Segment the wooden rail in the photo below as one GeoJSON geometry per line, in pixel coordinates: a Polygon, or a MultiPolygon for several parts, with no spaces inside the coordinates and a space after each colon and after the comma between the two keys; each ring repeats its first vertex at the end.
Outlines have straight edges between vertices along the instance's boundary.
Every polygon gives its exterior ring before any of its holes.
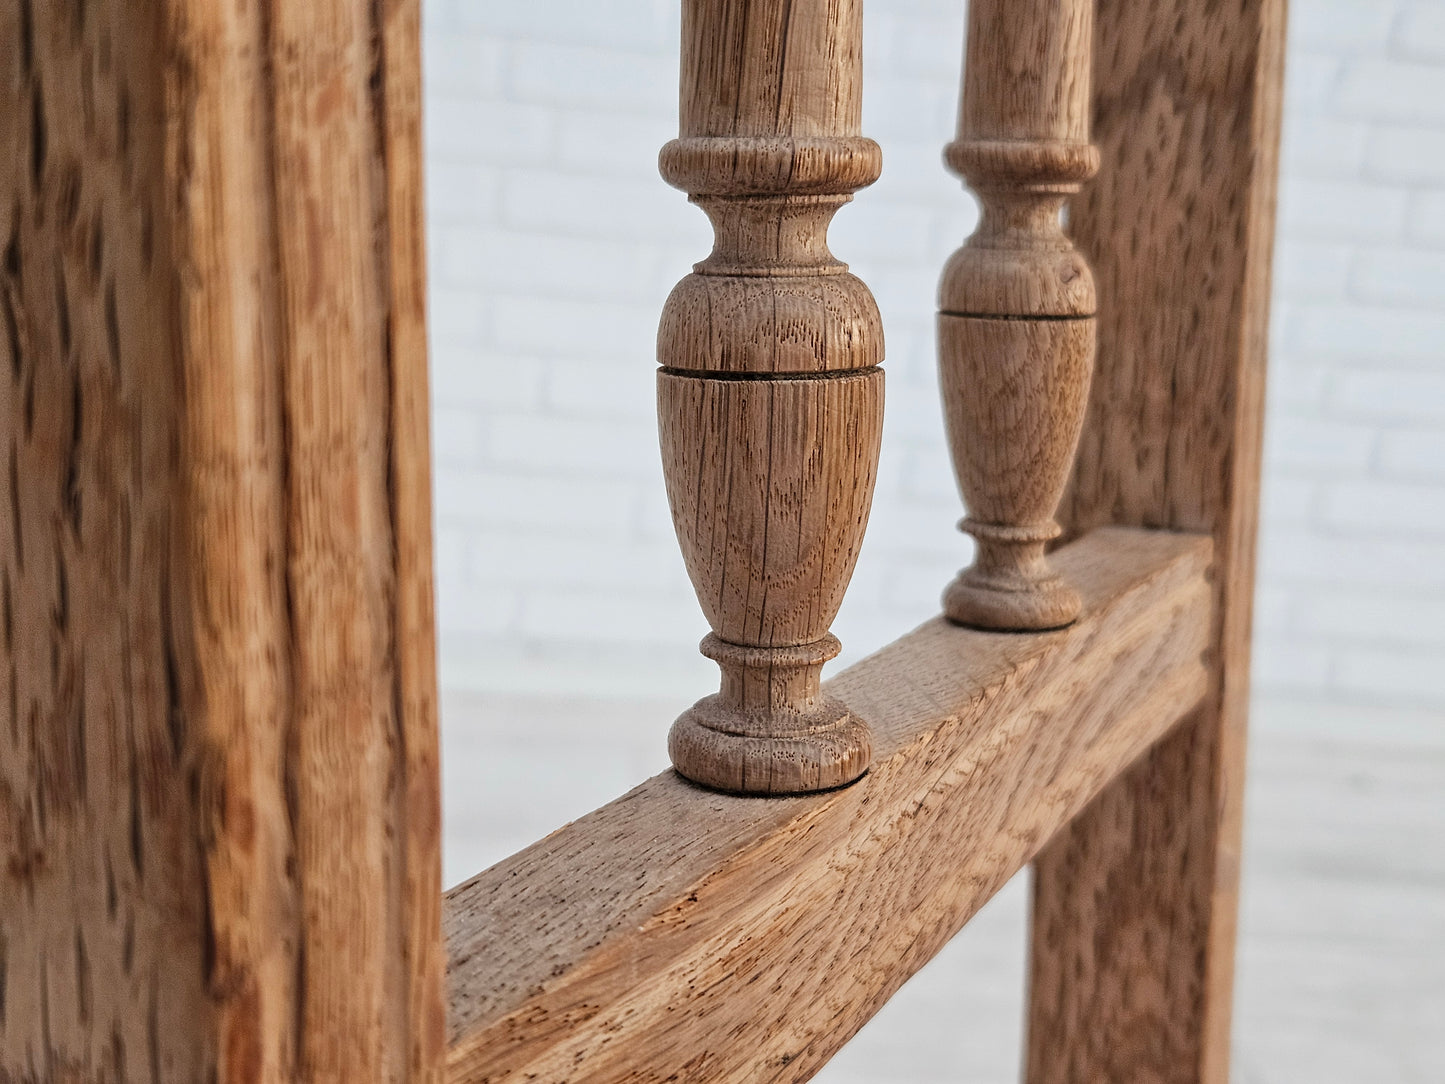
{"type": "Polygon", "coordinates": [[[713,793],[666,773],[446,894],[444,922],[449,959],[450,1031],[447,1078],[457,1084],[512,1079],[611,1081],[714,1080],[806,1080],[1022,866],[1104,786],[1197,704],[1209,685],[1203,658],[1211,615],[1208,539],[1155,532],[1101,530],[1057,553],[1058,566],[1083,592],[1085,616],[1068,630],[1033,636],[978,632],[934,620],[828,682],[830,692],[866,713],[875,731],[875,764],[859,783],[824,795],[759,801],[713,793]]]}

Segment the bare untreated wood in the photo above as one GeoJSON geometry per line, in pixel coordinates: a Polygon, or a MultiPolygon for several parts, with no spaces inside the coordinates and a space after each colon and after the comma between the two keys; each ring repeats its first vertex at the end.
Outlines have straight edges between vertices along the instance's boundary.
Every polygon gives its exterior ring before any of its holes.
{"type": "Polygon", "coordinates": [[[714,251],[677,285],[665,306],[658,338],[659,418],[668,495],[685,562],[712,630],[702,649],[723,671],[721,693],[701,700],[677,721],[668,740],[674,765],[694,781],[736,793],[794,793],[833,787],[857,779],[870,762],[868,728],[845,704],[820,689],[822,666],[840,650],[830,631],[856,560],[872,498],[882,424],[882,330],[869,289],[827,250],[826,232],[835,211],[879,175],[880,148],[861,136],[861,5],[859,0],[688,0],[684,3],[680,137],[662,149],[661,172],[707,213],[715,229],[714,251]]]}
{"type": "MultiPolygon", "coordinates": [[[[164,171],[164,85],[152,46],[163,30],[157,9],[128,13],[123,3],[79,5],[7,0],[0,4],[0,309],[0,423],[5,459],[0,476],[0,581],[5,655],[0,696],[0,1081],[203,1080],[215,1063],[215,1003],[209,995],[200,839],[204,816],[189,788],[195,761],[178,701],[179,661],[169,621],[186,604],[170,567],[177,498],[178,381],[171,332],[174,314],[164,171]]],[[[256,852],[268,847],[263,824],[254,833],[256,852]]]]}
{"type": "Polygon", "coordinates": [[[1061,627],[1076,618],[1078,594],[1049,567],[1044,547],[1060,533],[1053,516],[1063,493],[1083,419],[1094,352],[1095,285],[1087,264],[1060,229],[1062,202],[1098,169],[1098,152],[1087,141],[1093,0],[971,0],[958,138],[947,147],[946,160],[977,192],[982,210],[978,229],[947,263],[940,283],[938,328],[941,389],[951,451],[968,514],[959,526],[977,538],[976,560],[947,587],[943,601],[948,618],[978,627],[1022,630],[1061,627]]]}
{"type": "Polygon", "coordinates": [[[712,793],[667,772],[447,894],[445,909],[451,1006],[448,1078],[456,1084],[517,1079],[544,1081],[802,1081],[812,1075],[1050,836],[1199,699],[1207,677],[1201,657],[1210,623],[1209,542],[1192,536],[1104,529],[1055,555],[1082,593],[1085,614],[1071,629],[1031,636],[981,632],[935,620],[832,680],[828,688],[868,717],[875,730],[875,762],[854,786],[822,795],[757,800],[712,793]]]}
{"type": "Polygon", "coordinates": [[[10,108],[0,113],[0,323],[0,415],[9,466],[0,477],[5,668],[0,678],[0,1081],[394,1081],[435,1079],[442,1046],[438,801],[432,648],[420,202],[418,10],[409,0],[243,0],[234,4],[0,1],[0,74],[10,108]]]}
{"type": "Polygon", "coordinates": [[[1185,0],[1101,0],[1097,16],[1094,127],[1103,160],[1098,178],[1071,209],[1071,229],[1099,281],[1099,362],[1074,476],[1059,515],[1069,535],[1120,522],[1210,533],[1216,545],[1210,693],[1203,706],[1132,771],[1116,782],[1039,858],[1036,875],[1027,1080],[1032,1084],[1121,1081],[1167,1084],[1223,1084],[1228,1069],[1253,566],[1283,49],[1284,0],[1250,0],[1226,7],[1185,0]]]}

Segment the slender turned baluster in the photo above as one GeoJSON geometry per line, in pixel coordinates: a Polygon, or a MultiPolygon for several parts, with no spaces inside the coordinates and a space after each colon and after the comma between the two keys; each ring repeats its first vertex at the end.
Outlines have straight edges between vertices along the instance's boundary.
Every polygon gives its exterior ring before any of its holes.
{"type": "Polygon", "coordinates": [[[944,594],[945,615],[956,622],[987,628],[1023,630],[1059,627],[1076,619],[1080,598],[1048,565],[1044,547],[1059,531],[1054,519],[1079,438],[1093,362],[1095,295],[1090,269],[1060,228],[1062,201],[1097,171],[1098,153],[1088,142],[1090,47],[1093,0],[973,0],[969,8],[968,44],[958,138],[946,150],[947,163],[973,187],[981,202],[981,224],[945,268],[940,288],[939,340],[941,388],[954,463],[969,515],[959,525],[979,543],[975,563],[957,577],[944,594]]]}
{"type": "Polygon", "coordinates": [[[883,388],[881,324],[872,294],[826,248],[826,228],[836,210],[880,174],[880,148],[860,136],[861,0],[684,0],[680,136],[661,153],[661,174],[707,212],[715,231],[714,252],[675,288],[664,309],[659,334],[659,423],[668,495],[685,562],[712,631],[700,648],[722,668],[721,693],[703,699],[677,720],[668,742],[674,765],[689,779],[727,791],[767,794],[807,792],[849,783],[864,772],[871,756],[868,729],[844,705],[820,692],[820,669],[840,648],[829,632],[854,566],[871,502],[881,433],[883,388]]]}

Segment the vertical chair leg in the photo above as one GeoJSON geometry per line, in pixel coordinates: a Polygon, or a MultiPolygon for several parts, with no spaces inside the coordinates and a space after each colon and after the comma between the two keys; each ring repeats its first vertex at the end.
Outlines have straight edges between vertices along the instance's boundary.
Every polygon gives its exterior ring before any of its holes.
{"type": "Polygon", "coordinates": [[[1186,0],[1101,0],[1096,25],[1094,138],[1101,151],[1100,175],[1072,209],[1071,228],[1098,281],[1098,361],[1075,473],[1058,516],[1067,536],[1110,522],[1211,532],[1216,542],[1217,623],[1212,636],[1213,691],[1202,707],[1130,771],[1114,782],[1036,861],[1026,1079],[1031,1084],[1218,1084],[1228,1077],[1253,565],[1285,9],[1284,0],[1248,0],[1227,10],[1186,0]]]}
{"type": "Polygon", "coordinates": [[[0,1020],[0,1081],[301,1082],[439,1081],[444,1038],[437,755],[421,238],[419,9],[415,0],[237,0],[233,3],[0,0],[0,381],[0,1020]]]}

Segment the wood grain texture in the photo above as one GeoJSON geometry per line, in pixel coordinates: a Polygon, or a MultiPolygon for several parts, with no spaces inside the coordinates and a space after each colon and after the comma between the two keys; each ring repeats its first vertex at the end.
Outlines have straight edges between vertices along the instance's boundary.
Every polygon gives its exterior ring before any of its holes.
{"type": "Polygon", "coordinates": [[[433,567],[430,420],[422,118],[423,101],[421,8],[417,0],[385,0],[376,8],[382,49],[379,69],[380,153],[385,170],[386,262],[386,353],[389,393],[387,490],[396,570],[394,631],[396,735],[400,740],[394,754],[400,770],[399,817],[404,829],[406,862],[399,879],[398,972],[391,978],[393,999],[404,989],[406,1000],[401,1026],[410,1043],[407,1066],[412,1079],[420,1082],[440,1080],[446,1029],[443,983],[445,960],[440,934],[442,841],[441,776],[433,567]]]}
{"type": "Polygon", "coordinates": [[[1087,265],[1060,228],[1062,201],[1094,173],[1098,155],[1087,140],[1092,0],[975,0],[970,4],[965,68],[957,139],[947,147],[946,160],[977,192],[982,210],[978,229],[946,265],[940,286],[939,349],[941,388],[950,447],[968,515],[959,525],[977,540],[976,559],[944,591],[944,614],[954,621],[984,628],[1032,630],[1065,626],[1078,615],[1080,598],[1049,566],[1044,547],[1059,534],[1053,515],[1062,494],[1083,420],[1094,350],[1094,284],[1087,265]]]}
{"type": "Polygon", "coordinates": [[[438,821],[418,165],[419,85],[414,3],[36,3],[0,3],[11,97],[31,106],[0,121],[8,241],[3,272],[8,536],[4,568],[9,723],[0,731],[0,990],[0,1081],[435,1080],[443,1034],[440,974],[438,821]]]}
{"type": "Polygon", "coordinates": [[[826,794],[759,800],[714,793],[667,772],[448,893],[445,905],[451,1009],[448,1079],[456,1084],[490,1081],[800,1081],[808,1079],[1050,836],[1198,701],[1207,678],[1202,659],[1210,619],[1209,542],[1192,536],[1104,529],[1055,555],[1083,593],[1086,613],[1068,630],[1025,637],[963,629],[937,619],[841,674],[828,687],[871,721],[875,737],[875,764],[858,784],[826,794]]]}
{"type": "Polygon", "coordinates": [[[191,790],[197,756],[179,700],[182,660],[171,616],[186,609],[185,582],[171,567],[178,495],[174,280],[165,258],[169,243],[164,154],[164,84],[150,48],[163,29],[157,10],[127,12],[125,4],[55,4],[8,0],[0,5],[0,74],[6,106],[0,113],[0,439],[4,449],[0,582],[5,655],[0,684],[0,1082],[195,1081],[214,1072],[218,1004],[208,988],[209,934],[202,891],[204,815],[191,790]]]}
{"type": "Polygon", "coordinates": [[[825,233],[836,210],[879,175],[879,147],[861,136],[861,7],[857,0],[688,0],[683,5],[680,137],[661,151],[660,171],[708,214],[714,229],[714,251],[675,287],[663,311],[658,338],[660,431],[669,501],[688,571],[713,631],[701,649],[723,669],[722,689],[680,716],[668,739],[677,769],[696,782],[738,793],[797,793],[837,786],[856,779],[870,762],[868,728],[845,704],[820,691],[821,668],[840,648],[828,631],[852,574],[871,502],[881,435],[883,389],[881,321],[871,293],[828,250],[825,233]]]}
{"type": "Polygon", "coordinates": [[[1249,0],[1226,9],[1179,0],[1103,0],[1097,13],[1095,130],[1103,160],[1099,178],[1071,209],[1071,228],[1100,280],[1099,365],[1074,475],[1059,516],[1072,536],[1109,521],[1208,532],[1216,543],[1210,695],[1146,760],[1112,786],[1039,859],[1036,878],[1028,1080],[1033,1084],[1107,1080],[1194,1084],[1227,1080],[1260,439],[1276,179],[1285,5],[1282,0],[1249,0]]]}

